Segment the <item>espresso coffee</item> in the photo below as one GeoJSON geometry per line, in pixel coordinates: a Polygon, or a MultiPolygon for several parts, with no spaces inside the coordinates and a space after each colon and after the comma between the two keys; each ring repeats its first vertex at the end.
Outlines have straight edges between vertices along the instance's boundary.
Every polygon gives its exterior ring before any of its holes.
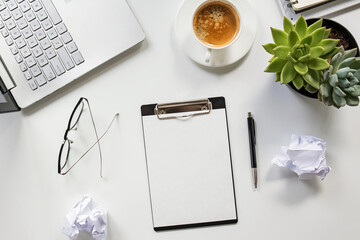
{"type": "Polygon", "coordinates": [[[227,45],[233,41],[236,37],[239,31],[240,27],[240,20],[238,15],[235,9],[230,5],[220,1],[215,1],[204,5],[198,9],[194,15],[193,22],[193,29],[196,36],[200,41],[206,45],[213,47],[222,47],[227,45]]]}

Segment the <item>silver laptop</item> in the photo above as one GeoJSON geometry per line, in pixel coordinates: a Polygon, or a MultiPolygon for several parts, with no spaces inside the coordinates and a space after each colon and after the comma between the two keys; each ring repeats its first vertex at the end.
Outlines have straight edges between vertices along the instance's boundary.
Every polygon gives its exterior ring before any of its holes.
{"type": "MultiPolygon", "coordinates": [[[[24,108],[36,102],[74,80],[140,42],[145,38],[143,31],[125,0],[0,0],[0,74],[1,80],[0,87],[3,95],[10,95],[20,108],[24,108]]],[[[0,105],[6,101],[3,96],[0,105]]]]}

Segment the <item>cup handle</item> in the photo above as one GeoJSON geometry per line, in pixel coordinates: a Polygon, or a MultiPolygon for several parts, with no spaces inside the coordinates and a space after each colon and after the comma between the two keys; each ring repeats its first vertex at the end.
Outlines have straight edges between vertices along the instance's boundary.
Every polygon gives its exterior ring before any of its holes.
{"type": "Polygon", "coordinates": [[[205,62],[208,63],[209,63],[212,57],[212,49],[211,48],[207,48],[205,56],[205,62]]]}

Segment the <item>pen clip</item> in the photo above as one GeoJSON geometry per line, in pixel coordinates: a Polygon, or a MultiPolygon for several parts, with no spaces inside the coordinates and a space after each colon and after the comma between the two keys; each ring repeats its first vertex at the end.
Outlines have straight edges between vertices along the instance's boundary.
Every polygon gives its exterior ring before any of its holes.
{"type": "Polygon", "coordinates": [[[253,131],[252,135],[253,134],[254,145],[255,143],[256,145],[256,132],[255,128],[256,128],[254,119],[252,117],[253,129],[252,127],[253,131]]]}

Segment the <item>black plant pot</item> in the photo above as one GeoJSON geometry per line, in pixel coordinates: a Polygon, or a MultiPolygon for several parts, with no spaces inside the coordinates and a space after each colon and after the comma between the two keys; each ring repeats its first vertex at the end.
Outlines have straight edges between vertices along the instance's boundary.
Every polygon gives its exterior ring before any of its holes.
{"type": "MultiPolygon", "coordinates": [[[[349,45],[346,50],[357,48],[357,56],[359,56],[359,48],[357,43],[354,37],[353,36],[345,27],[338,23],[332,20],[328,19],[323,19],[323,24],[326,28],[330,28],[333,30],[340,32],[344,37],[344,38],[348,40],[349,44],[349,45]]],[[[307,97],[317,99],[317,93],[311,93],[306,90],[303,87],[299,90],[296,89],[294,85],[293,85],[291,81],[288,85],[287,83],[288,86],[300,94],[307,97]]],[[[310,19],[306,20],[306,21],[308,25],[309,26],[319,20],[319,18],[312,18],[314,19],[310,19]]]]}

